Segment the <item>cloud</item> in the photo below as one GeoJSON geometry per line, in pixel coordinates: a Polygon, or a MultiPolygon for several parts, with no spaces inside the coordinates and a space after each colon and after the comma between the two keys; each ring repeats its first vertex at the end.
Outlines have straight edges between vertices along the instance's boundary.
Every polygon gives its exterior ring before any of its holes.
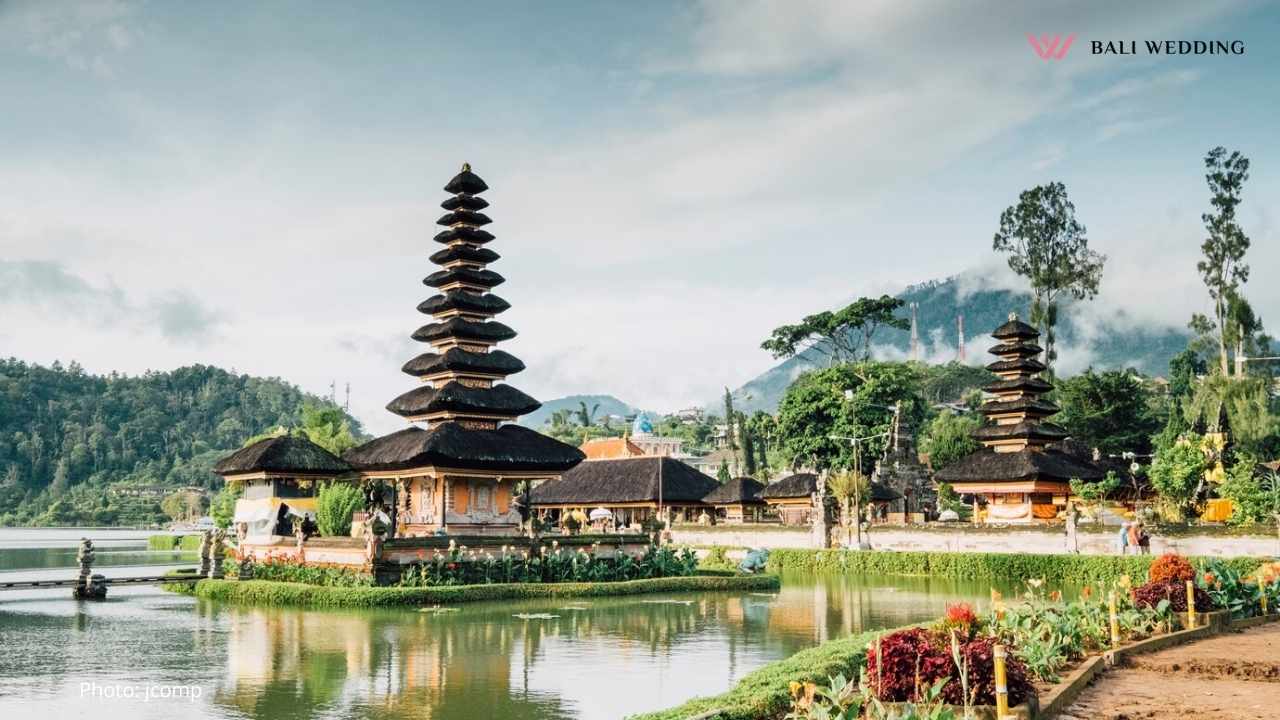
{"type": "Polygon", "coordinates": [[[144,32],[137,21],[137,4],[124,0],[9,0],[0,5],[0,45],[15,48],[36,56],[59,61],[71,68],[101,77],[112,77],[114,73],[111,63],[113,56],[134,46],[144,32]]]}
{"type": "Polygon", "coordinates": [[[59,261],[0,261],[0,305],[31,310],[63,322],[99,327],[122,327],[134,332],[144,332],[153,328],[164,341],[191,342],[211,339],[224,319],[222,314],[208,308],[186,290],[169,291],[138,302],[132,301],[123,290],[111,282],[98,286],[67,270],[59,261]]]}

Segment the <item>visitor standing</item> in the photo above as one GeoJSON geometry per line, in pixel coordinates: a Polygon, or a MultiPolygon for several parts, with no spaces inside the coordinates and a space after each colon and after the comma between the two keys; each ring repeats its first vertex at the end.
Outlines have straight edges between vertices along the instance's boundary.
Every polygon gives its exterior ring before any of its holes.
{"type": "Polygon", "coordinates": [[[1141,545],[1142,525],[1142,521],[1135,521],[1128,526],[1127,539],[1127,544],[1132,554],[1141,554],[1141,545]]]}
{"type": "Polygon", "coordinates": [[[1129,533],[1131,525],[1128,521],[1124,521],[1121,526],[1118,537],[1119,554],[1123,555],[1127,554],[1127,550],[1129,543],[1129,533]]]}

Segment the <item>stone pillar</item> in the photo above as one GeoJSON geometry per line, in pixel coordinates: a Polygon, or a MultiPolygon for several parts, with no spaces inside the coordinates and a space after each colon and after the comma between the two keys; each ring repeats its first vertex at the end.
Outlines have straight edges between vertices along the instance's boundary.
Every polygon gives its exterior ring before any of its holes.
{"type": "Polygon", "coordinates": [[[1066,513],[1065,521],[1066,531],[1066,552],[1072,554],[1079,554],[1079,548],[1077,530],[1077,513],[1074,504],[1069,504],[1066,513]]]}
{"type": "Polygon", "coordinates": [[[811,496],[811,545],[816,548],[830,548],[830,533],[831,529],[825,506],[825,495],[826,475],[824,471],[818,475],[816,482],[816,490],[811,496]]]}
{"type": "Polygon", "coordinates": [[[199,566],[198,575],[201,577],[208,577],[210,572],[211,560],[212,531],[207,530],[202,533],[201,540],[199,547],[199,566]]]}
{"type": "Polygon", "coordinates": [[[212,530],[211,541],[211,565],[208,577],[212,579],[223,579],[225,576],[224,561],[225,555],[225,537],[223,529],[212,530]]]}

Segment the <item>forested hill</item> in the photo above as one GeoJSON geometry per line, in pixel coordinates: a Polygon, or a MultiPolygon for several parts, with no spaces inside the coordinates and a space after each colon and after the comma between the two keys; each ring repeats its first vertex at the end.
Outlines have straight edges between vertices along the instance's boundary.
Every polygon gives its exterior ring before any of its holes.
{"type": "MultiPolygon", "coordinates": [[[[220,481],[209,471],[215,461],[250,438],[275,426],[296,426],[304,403],[328,404],[277,378],[258,378],[200,365],[135,376],[86,374],[78,365],[44,367],[11,359],[0,361],[0,525],[55,524],[145,524],[162,520],[158,502],[168,490],[184,487],[210,488],[220,481]]],[[[352,431],[359,435],[359,422],[348,417],[352,431]]]]}

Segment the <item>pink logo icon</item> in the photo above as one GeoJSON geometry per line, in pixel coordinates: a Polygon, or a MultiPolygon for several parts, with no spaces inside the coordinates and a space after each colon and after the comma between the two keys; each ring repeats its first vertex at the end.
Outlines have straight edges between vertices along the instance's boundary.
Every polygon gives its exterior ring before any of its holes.
{"type": "Polygon", "coordinates": [[[1074,41],[1074,33],[1067,36],[1064,41],[1060,35],[1044,35],[1038,38],[1028,32],[1027,38],[1037,55],[1044,60],[1054,59],[1059,60],[1065,57],[1074,41]]]}

